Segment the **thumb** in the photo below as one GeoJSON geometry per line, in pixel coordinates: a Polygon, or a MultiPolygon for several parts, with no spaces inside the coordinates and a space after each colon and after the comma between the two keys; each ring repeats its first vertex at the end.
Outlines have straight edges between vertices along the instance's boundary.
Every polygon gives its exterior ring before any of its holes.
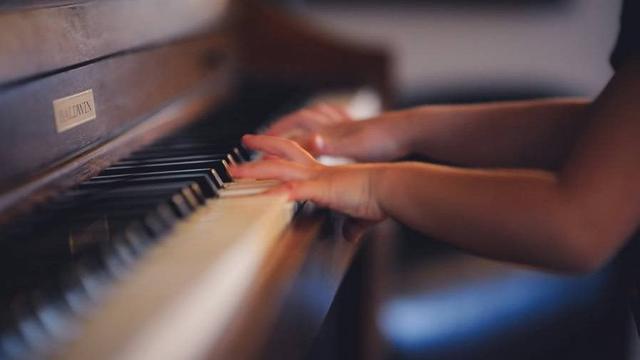
{"type": "Polygon", "coordinates": [[[274,193],[281,192],[285,192],[289,194],[289,200],[296,201],[300,201],[309,200],[321,206],[327,206],[328,204],[326,191],[324,191],[324,187],[320,180],[294,180],[293,181],[289,181],[272,190],[274,193]]]}
{"type": "Polygon", "coordinates": [[[289,139],[297,143],[315,157],[321,155],[330,155],[328,152],[327,139],[321,135],[316,133],[312,133],[310,134],[297,134],[297,136],[289,137],[289,139]]]}

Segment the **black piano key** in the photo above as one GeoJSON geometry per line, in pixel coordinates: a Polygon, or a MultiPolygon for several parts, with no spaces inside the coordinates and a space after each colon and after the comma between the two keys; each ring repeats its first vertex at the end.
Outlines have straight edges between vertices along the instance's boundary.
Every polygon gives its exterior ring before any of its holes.
{"type": "MultiPolygon", "coordinates": [[[[161,204],[154,209],[147,207],[144,211],[133,209],[112,209],[110,213],[106,213],[103,215],[106,222],[110,228],[115,230],[110,233],[109,239],[113,238],[118,234],[125,230],[127,226],[134,222],[140,222],[150,236],[157,237],[161,236],[170,230],[175,222],[178,218],[173,210],[166,204],[161,204]],[[167,207],[161,211],[156,209],[167,207]]],[[[79,223],[78,221],[70,224],[71,227],[79,223]]]]}
{"type": "Polygon", "coordinates": [[[89,295],[82,284],[80,277],[77,271],[73,270],[63,275],[61,282],[64,290],[62,298],[66,306],[70,309],[70,313],[77,315],[83,315],[91,308],[91,299],[89,295]]]}
{"type": "Polygon", "coordinates": [[[107,189],[127,185],[140,185],[149,184],[172,183],[179,181],[192,181],[198,184],[204,196],[211,198],[217,196],[218,192],[218,187],[207,174],[173,174],[169,175],[143,176],[138,177],[134,175],[117,178],[104,179],[95,179],[84,183],[77,188],[82,189],[91,189],[98,188],[107,189]]]}
{"type": "Polygon", "coordinates": [[[68,200],[75,201],[85,199],[94,199],[115,196],[137,193],[141,196],[154,196],[154,194],[160,194],[173,191],[178,192],[183,188],[188,187],[195,182],[191,181],[186,181],[167,182],[160,182],[153,184],[128,184],[124,183],[119,186],[105,187],[101,189],[99,188],[87,188],[77,187],[67,192],[67,196],[72,197],[68,200]]]}
{"type": "MultiPolygon", "coordinates": [[[[250,153],[235,142],[211,142],[211,134],[196,131],[158,143],[141,150],[105,169],[98,175],[68,191],[38,209],[36,219],[27,219],[15,225],[12,232],[8,232],[16,242],[16,264],[21,262],[30,275],[12,285],[17,289],[41,289],[45,273],[62,274],[55,291],[49,291],[43,296],[31,297],[29,310],[18,314],[19,321],[0,337],[0,356],[5,353],[18,354],[37,343],[44,344],[48,338],[65,337],[68,314],[82,314],[90,310],[108,284],[123,276],[148,249],[168,232],[180,218],[186,218],[232,180],[227,171],[229,164],[248,161],[250,153]],[[69,248],[72,240],[86,242],[74,252],[69,248]],[[52,262],[32,259],[43,259],[44,255],[52,262]]],[[[9,238],[0,232],[2,240],[9,238]]]]}
{"type": "Polygon", "coordinates": [[[167,226],[172,226],[178,218],[183,216],[191,211],[193,207],[187,207],[188,210],[182,210],[186,201],[180,197],[180,194],[172,193],[168,193],[157,199],[152,199],[140,200],[142,199],[129,200],[125,198],[118,198],[102,199],[98,202],[94,204],[88,203],[92,206],[87,210],[71,209],[64,215],[69,216],[73,216],[73,220],[67,223],[72,225],[85,223],[91,219],[104,218],[112,223],[118,221],[125,223],[141,218],[149,214],[155,213],[159,214],[158,220],[167,226]]]}
{"type": "Polygon", "coordinates": [[[220,189],[224,187],[224,183],[218,174],[215,169],[191,169],[187,170],[159,171],[144,172],[140,173],[109,175],[100,175],[92,178],[79,186],[82,187],[83,185],[98,182],[112,180],[141,179],[149,177],[181,175],[205,176],[209,181],[213,183],[216,189],[220,189]]]}
{"type": "Polygon", "coordinates": [[[228,182],[232,180],[228,173],[228,162],[223,159],[221,160],[209,160],[193,161],[177,162],[157,163],[137,165],[113,166],[106,169],[101,172],[100,175],[132,174],[145,172],[156,171],[188,170],[191,169],[212,169],[216,170],[224,182],[228,182]]]}
{"type": "Polygon", "coordinates": [[[92,305],[98,304],[103,297],[105,291],[110,282],[110,278],[97,261],[96,257],[85,257],[78,262],[75,266],[77,272],[82,286],[87,295],[90,300],[92,305]]]}
{"type": "Polygon", "coordinates": [[[141,221],[149,230],[150,234],[157,236],[164,234],[175,222],[178,217],[184,217],[189,215],[195,208],[194,198],[192,201],[187,201],[183,195],[179,193],[171,193],[167,199],[158,204],[158,201],[150,201],[142,202],[138,199],[133,200],[121,199],[103,199],[91,207],[91,210],[81,212],[75,216],[75,220],[69,226],[79,226],[94,218],[104,217],[110,228],[117,230],[122,230],[128,224],[137,219],[141,221]]]}
{"type": "Polygon", "coordinates": [[[130,268],[134,264],[136,257],[135,251],[123,241],[118,241],[113,243],[112,247],[113,251],[112,255],[122,263],[126,269],[130,268]]]}
{"type": "Polygon", "coordinates": [[[119,279],[126,274],[131,265],[130,258],[127,256],[123,257],[118,247],[121,246],[125,246],[121,235],[117,240],[111,243],[101,245],[96,258],[100,263],[104,272],[113,280],[119,279]]]}
{"type": "Polygon", "coordinates": [[[178,219],[175,217],[169,204],[165,203],[162,203],[151,209],[150,214],[156,215],[158,220],[167,225],[169,228],[173,226],[178,219]]]}
{"type": "Polygon", "coordinates": [[[192,212],[192,208],[188,205],[188,202],[178,195],[176,195],[171,197],[170,205],[180,218],[185,218],[192,212]]]}
{"type": "Polygon", "coordinates": [[[36,314],[33,304],[25,298],[14,311],[17,319],[17,330],[20,336],[24,341],[29,349],[30,352],[37,349],[50,342],[51,338],[45,327],[36,314]]]}
{"type": "Polygon", "coordinates": [[[148,153],[156,151],[165,151],[191,149],[204,149],[208,151],[221,153],[238,146],[238,142],[223,142],[208,140],[197,139],[192,136],[182,137],[183,138],[178,137],[152,144],[134,153],[135,154],[148,153]]]}
{"type": "Polygon", "coordinates": [[[203,193],[197,183],[186,181],[176,182],[150,184],[143,184],[111,188],[101,192],[94,189],[75,189],[69,193],[75,199],[84,199],[83,204],[90,209],[92,205],[100,207],[100,203],[111,201],[120,201],[124,206],[129,199],[144,198],[156,198],[160,201],[169,195],[170,202],[176,203],[175,206],[182,207],[183,203],[189,209],[195,209],[206,201],[203,193]]]}
{"type": "Polygon", "coordinates": [[[106,215],[110,220],[129,219],[128,224],[134,219],[140,219],[144,225],[148,227],[153,234],[160,235],[164,233],[168,230],[173,227],[178,218],[171,206],[166,202],[159,203],[161,204],[154,203],[141,209],[136,208],[130,209],[121,209],[119,206],[107,207],[104,212],[109,211],[106,215]]]}
{"type": "Polygon", "coordinates": [[[91,216],[98,214],[117,214],[118,211],[128,208],[136,210],[139,205],[143,210],[154,206],[154,205],[163,203],[167,204],[176,216],[183,217],[192,212],[199,204],[195,194],[192,191],[192,187],[174,187],[168,188],[147,187],[143,188],[130,188],[113,190],[92,198],[88,201],[84,202],[87,210],[73,208],[68,211],[85,212],[91,216]]]}
{"type": "Polygon", "coordinates": [[[156,198],[159,202],[168,195],[172,196],[175,194],[183,196],[189,206],[195,209],[206,201],[202,190],[197,183],[189,181],[183,182],[159,182],[147,184],[135,184],[125,187],[118,187],[114,189],[110,189],[101,196],[93,199],[92,203],[98,206],[103,202],[108,202],[109,200],[118,201],[124,205],[126,205],[128,201],[135,202],[136,198],[151,199],[156,198]]]}
{"type": "Polygon", "coordinates": [[[159,239],[163,235],[171,229],[171,225],[164,222],[162,218],[158,214],[154,212],[149,212],[151,213],[145,215],[140,221],[145,228],[155,239],[159,239]]]}
{"type": "Polygon", "coordinates": [[[130,247],[134,254],[134,255],[139,256],[143,254],[148,247],[152,243],[154,238],[152,234],[150,234],[143,224],[139,222],[134,222],[128,226],[124,232],[123,238],[124,243],[130,247]]]}
{"type": "Polygon", "coordinates": [[[67,220],[74,221],[80,219],[112,213],[114,211],[120,210],[125,208],[130,211],[141,212],[143,213],[157,204],[169,199],[175,192],[169,192],[153,197],[130,198],[126,196],[97,198],[83,203],[84,209],[80,207],[71,206],[64,204],[48,209],[52,212],[49,216],[55,219],[67,217],[67,220]]]}
{"type": "Polygon", "coordinates": [[[73,329],[70,316],[71,309],[66,305],[62,299],[60,290],[53,293],[45,294],[39,291],[34,294],[33,299],[35,307],[34,311],[46,331],[53,339],[62,340],[70,340],[73,329]]]}
{"type": "Polygon", "coordinates": [[[238,147],[234,147],[231,154],[235,158],[237,163],[241,163],[249,161],[251,158],[251,152],[243,146],[236,146],[238,147]]]}
{"type": "Polygon", "coordinates": [[[161,193],[153,193],[151,198],[148,194],[135,196],[128,194],[116,194],[119,196],[103,197],[84,202],[82,207],[73,207],[57,206],[49,209],[52,214],[46,219],[41,219],[39,226],[44,226],[57,223],[57,228],[67,232],[73,229],[78,229],[100,219],[105,219],[110,222],[109,227],[113,228],[117,220],[127,223],[136,218],[140,218],[149,213],[158,212],[160,221],[170,227],[176,220],[178,216],[184,216],[186,212],[182,210],[184,201],[175,196],[181,192],[171,191],[161,193]]]}
{"type": "Polygon", "coordinates": [[[197,185],[190,183],[180,183],[160,189],[156,187],[139,187],[120,189],[93,200],[95,203],[85,202],[82,207],[66,209],[62,212],[60,208],[54,209],[57,216],[51,217],[51,222],[55,223],[57,219],[63,219],[63,223],[58,223],[54,231],[48,231],[44,237],[33,236],[29,242],[36,242],[32,248],[53,254],[52,248],[59,248],[57,257],[62,258],[65,254],[81,252],[100,242],[108,241],[116,234],[110,233],[97,236],[95,227],[91,228],[95,218],[99,221],[104,217],[108,229],[114,231],[125,229],[126,225],[136,218],[141,218],[150,236],[159,236],[166,232],[175,221],[176,217],[187,217],[204,199],[198,199],[197,185]],[[78,239],[82,239],[80,245],[76,245],[78,239]],[[69,244],[76,248],[68,249],[69,244]],[[167,203],[158,205],[158,201],[167,203]],[[157,210],[157,216],[152,213],[157,210]]]}
{"type": "Polygon", "coordinates": [[[87,211],[89,212],[102,206],[107,207],[110,205],[130,205],[134,207],[149,205],[162,201],[178,191],[173,189],[165,189],[153,191],[142,191],[135,193],[134,191],[122,192],[110,191],[116,189],[79,189],[72,192],[69,196],[49,204],[42,209],[42,218],[55,217],[66,215],[65,211],[87,211]],[[133,192],[138,196],[132,197],[133,192]]]}
{"type": "Polygon", "coordinates": [[[148,155],[143,158],[139,157],[135,158],[127,158],[117,162],[112,166],[132,166],[159,163],[167,163],[178,162],[222,160],[235,161],[229,152],[220,154],[183,154],[179,155],[160,153],[153,155],[148,155]]]}
{"type": "Polygon", "coordinates": [[[235,145],[223,147],[204,144],[200,145],[186,144],[187,145],[170,147],[163,146],[144,150],[133,154],[124,160],[142,160],[151,158],[175,156],[173,157],[186,156],[207,156],[213,153],[229,154],[235,162],[241,162],[249,160],[250,154],[248,150],[241,145],[235,145]]]}

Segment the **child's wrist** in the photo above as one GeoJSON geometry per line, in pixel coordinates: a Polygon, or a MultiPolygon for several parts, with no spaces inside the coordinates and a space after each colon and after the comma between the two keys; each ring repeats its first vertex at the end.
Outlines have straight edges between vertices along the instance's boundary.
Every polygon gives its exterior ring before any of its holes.
{"type": "Polygon", "coordinates": [[[411,134],[410,127],[407,123],[408,119],[405,119],[400,112],[393,112],[384,115],[379,119],[373,121],[377,121],[371,129],[373,132],[373,137],[377,138],[388,154],[387,160],[394,160],[405,156],[411,153],[411,134]]]}
{"type": "Polygon", "coordinates": [[[421,142],[420,121],[418,114],[417,115],[413,109],[394,112],[389,119],[389,128],[387,129],[395,141],[395,145],[398,150],[399,157],[403,157],[416,152],[416,144],[421,142]]]}
{"type": "Polygon", "coordinates": [[[373,165],[370,171],[370,183],[372,199],[379,210],[387,217],[386,205],[385,207],[386,198],[391,192],[389,186],[389,181],[392,177],[394,164],[388,163],[379,164],[373,165]]]}

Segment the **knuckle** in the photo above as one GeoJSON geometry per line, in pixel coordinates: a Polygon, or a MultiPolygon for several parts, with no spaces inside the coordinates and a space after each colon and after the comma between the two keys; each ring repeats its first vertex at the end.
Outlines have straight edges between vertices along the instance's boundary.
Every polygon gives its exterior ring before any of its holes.
{"type": "Polygon", "coordinates": [[[292,198],[297,199],[300,197],[300,190],[299,182],[294,181],[290,181],[288,182],[287,182],[283,185],[292,198]]]}

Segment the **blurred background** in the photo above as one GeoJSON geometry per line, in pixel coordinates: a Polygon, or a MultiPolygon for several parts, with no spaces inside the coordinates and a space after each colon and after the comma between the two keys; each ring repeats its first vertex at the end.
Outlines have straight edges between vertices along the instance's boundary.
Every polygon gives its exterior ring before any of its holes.
{"type": "Polygon", "coordinates": [[[519,97],[553,95],[569,95],[592,96],[598,93],[611,74],[608,58],[617,34],[619,13],[621,4],[619,0],[504,0],[498,1],[466,0],[347,0],[280,0],[279,2],[306,17],[316,26],[339,37],[382,46],[390,51],[394,60],[394,82],[398,103],[402,105],[416,102],[476,99],[480,100],[493,97],[519,97]]]}
{"type": "MultiPolygon", "coordinates": [[[[638,359],[637,338],[618,285],[615,263],[597,274],[586,276],[562,276],[483,259],[463,253],[396,225],[388,230],[395,241],[383,245],[378,255],[386,267],[374,275],[375,328],[363,345],[365,358],[406,359],[638,359]]],[[[557,96],[597,96],[612,74],[608,58],[616,39],[621,2],[617,0],[480,1],[412,0],[292,0],[275,2],[305,18],[314,26],[339,38],[386,48],[393,59],[394,107],[434,103],[471,102],[557,96]]],[[[336,355],[323,347],[321,338],[311,357],[326,358],[336,355]]]]}

